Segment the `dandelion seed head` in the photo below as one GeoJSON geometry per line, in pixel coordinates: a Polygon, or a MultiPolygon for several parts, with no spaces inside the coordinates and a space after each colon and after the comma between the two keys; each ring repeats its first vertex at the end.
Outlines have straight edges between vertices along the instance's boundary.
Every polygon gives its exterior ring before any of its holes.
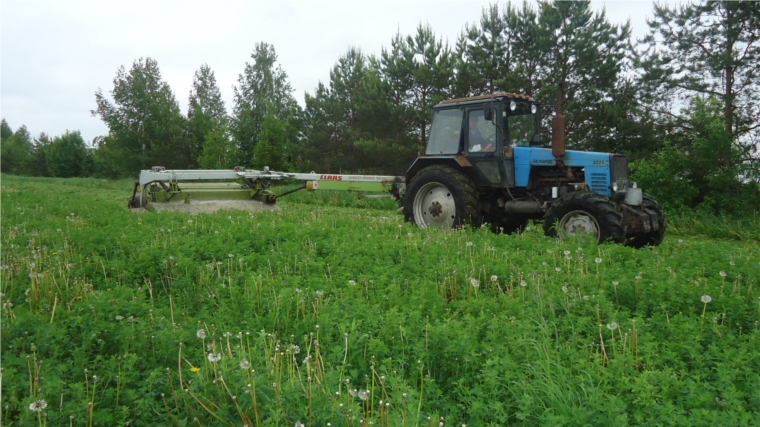
{"type": "Polygon", "coordinates": [[[599,264],[600,263],[603,261],[602,258],[597,257],[596,259],[595,257],[595,263],[599,264]]]}
{"type": "Polygon", "coordinates": [[[217,354],[211,353],[209,353],[207,357],[208,359],[211,363],[215,363],[220,361],[222,357],[221,353],[215,353],[217,354]]]}
{"type": "Polygon", "coordinates": [[[205,329],[199,329],[196,334],[197,337],[201,339],[205,339],[207,337],[207,333],[206,333],[205,329]]]}
{"type": "Polygon", "coordinates": [[[619,327],[619,326],[616,322],[612,322],[607,324],[607,328],[611,331],[614,331],[618,329],[619,327]]]}
{"type": "Polygon", "coordinates": [[[470,278],[470,283],[474,288],[478,288],[479,286],[479,282],[478,280],[474,278],[470,278]]]}
{"type": "Polygon", "coordinates": [[[521,287],[525,287],[527,286],[527,282],[523,280],[520,281],[520,285],[521,287]]]}
{"type": "Polygon", "coordinates": [[[722,277],[726,277],[727,275],[728,274],[724,271],[720,271],[719,274],[722,277]]]}
{"type": "Polygon", "coordinates": [[[466,246],[470,247],[473,246],[473,242],[469,241],[467,243],[466,241],[466,246]]]}
{"type": "Polygon", "coordinates": [[[360,400],[365,401],[369,398],[370,394],[370,391],[368,390],[359,390],[357,394],[360,400]]]}
{"type": "Polygon", "coordinates": [[[711,302],[712,300],[711,296],[707,295],[702,295],[701,297],[701,301],[706,304],[711,302]]]}
{"type": "Polygon", "coordinates": [[[562,289],[563,293],[567,293],[568,291],[568,285],[566,284],[564,285],[563,285],[561,289],[562,289]]]}
{"type": "Polygon", "coordinates": [[[47,408],[47,404],[45,400],[41,399],[39,399],[29,405],[29,409],[34,412],[40,412],[47,408]]]}
{"type": "Polygon", "coordinates": [[[492,275],[490,279],[491,279],[492,282],[497,282],[498,280],[498,276],[496,275],[492,275]]]}
{"type": "Polygon", "coordinates": [[[352,279],[353,280],[349,280],[349,285],[354,286],[356,285],[356,281],[352,279]]]}

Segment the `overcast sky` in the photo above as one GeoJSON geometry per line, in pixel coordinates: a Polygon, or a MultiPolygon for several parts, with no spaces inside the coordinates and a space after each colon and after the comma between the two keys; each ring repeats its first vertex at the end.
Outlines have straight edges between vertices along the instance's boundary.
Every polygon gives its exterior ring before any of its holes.
{"type": "MultiPolygon", "coordinates": [[[[24,123],[34,137],[43,131],[52,136],[79,129],[86,142],[108,131],[100,119],[89,112],[96,107],[94,94],[100,87],[105,94],[111,92],[117,69],[122,65],[129,69],[135,59],[148,56],[157,60],[163,77],[171,86],[183,112],[187,112],[187,101],[194,72],[205,62],[214,71],[228,111],[232,102],[232,88],[257,42],[263,41],[274,45],[281,65],[288,75],[297,100],[303,105],[304,93],[313,93],[319,81],[328,82],[331,66],[353,45],[366,54],[379,54],[397,32],[406,35],[413,33],[420,22],[430,24],[436,35],[453,44],[466,23],[479,21],[482,9],[493,2],[477,0],[463,1],[289,1],[212,1],[201,2],[160,0],[146,1],[1,1],[0,7],[0,114],[14,130],[24,123]]],[[[645,19],[652,11],[652,1],[607,1],[592,1],[595,10],[605,8],[610,22],[623,24],[630,19],[634,37],[643,37],[647,30],[645,19]]]]}

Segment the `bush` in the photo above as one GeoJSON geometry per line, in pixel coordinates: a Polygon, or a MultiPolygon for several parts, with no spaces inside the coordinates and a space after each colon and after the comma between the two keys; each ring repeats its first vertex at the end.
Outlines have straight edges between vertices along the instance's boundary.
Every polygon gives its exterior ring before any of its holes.
{"type": "Polygon", "coordinates": [[[748,210],[760,210],[760,199],[758,195],[758,183],[750,178],[757,175],[750,163],[745,162],[730,133],[726,130],[719,101],[713,97],[705,100],[696,98],[691,105],[693,112],[687,127],[667,140],[662,148],[649,158],[640,160],[631,165],[632,178],[668,208],[695,208],[712,213],[743,213],[748,210]]]}

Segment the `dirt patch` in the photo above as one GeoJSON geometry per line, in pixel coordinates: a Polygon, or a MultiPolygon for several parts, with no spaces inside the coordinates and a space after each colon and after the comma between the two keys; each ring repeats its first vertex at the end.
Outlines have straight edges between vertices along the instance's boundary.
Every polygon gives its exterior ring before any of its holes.
{"type": "Polygon", "coordinates": [[[214,213],[221,210],[234,210],[251,212],[274,211],[280,211],[280,207],[276,205],[268,205],[257,201],[249,200],[222,200],[218,201],[190,201],[187,203],[183,201],[175,201],[163,203],[150,203],[144,208],[130,209],[134,212],[154,211],[157,212],[169,211],[176,212],[183,212],[192,214],[205,213],[214,213]]]}

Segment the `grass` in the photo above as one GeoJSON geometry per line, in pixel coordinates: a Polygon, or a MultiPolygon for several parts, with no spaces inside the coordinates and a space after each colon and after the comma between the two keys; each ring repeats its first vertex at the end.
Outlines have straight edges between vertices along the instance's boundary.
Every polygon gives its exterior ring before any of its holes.
{"type": "Polygon", "coordinates": [[[578,240],[555,240],[544,237],[536,224],[520,236],[497,236],[483,230],[440,231],[419,229],[403,222],[391,200],[359,199],[348,193],[297,193],[282,200],[283,212],[201,214],[196,216],[170,212],[134,214],[125,209],[131,181],[63,180],[2,176],[2,424],[7,425],[280,425],[331,426],[544,425],[753,425],[760,416],[760,303],[757,279],[760,275],[759,225],[748,220],[736,236],[718,239],[706,219],[673,218],[664,244],[657,248],[639,250],[578,240]]]}

